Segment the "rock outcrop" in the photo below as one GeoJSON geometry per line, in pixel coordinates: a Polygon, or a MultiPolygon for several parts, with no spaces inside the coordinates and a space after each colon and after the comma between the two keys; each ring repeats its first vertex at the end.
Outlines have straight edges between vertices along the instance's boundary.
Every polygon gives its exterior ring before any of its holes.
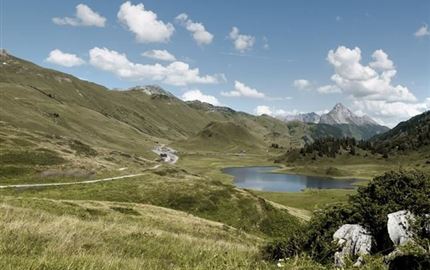
{"type": "Polygon", "coordinates": [[[410,227],[410,222],[416,219],[409,211],[405,210],[398,211],[388,214],[387,228],[389,236],[394,245],[397,246],[402,245],[412,240],[412,233],[410,227]]]}
{"type": "Polygon", "coordinates": [[[356,224],[344,224],[334,233],[333,238],[336,242],[339,249],[335,254],[335,266],[341,268],[345,266],[345,258],[352,256],[358,256],[358,258],[354,265],[355,266],[361,266],[363,263],[363,255],[370,254],[371,249],[372,245],[372,237],[370,233],[364,228],[360,225],[356,224]]]}
{"type": "MultiPolygon", "coordinates": [[[[414,240],[414,233],[410,224],[417,220],[416,216],[406,210],[402,210],[400,211],[394,212],[387,215],[388,217],[387,228],[389,236],[395,247],[395,249],[389,254],[385,256],[384,261],[389,265],[389,269],[429,269],[430,264],[429,251],[414,240]]],[[[423,229],[426,234],[429,230],[429,215],[425,213],[424,217],[423,229]]]]}

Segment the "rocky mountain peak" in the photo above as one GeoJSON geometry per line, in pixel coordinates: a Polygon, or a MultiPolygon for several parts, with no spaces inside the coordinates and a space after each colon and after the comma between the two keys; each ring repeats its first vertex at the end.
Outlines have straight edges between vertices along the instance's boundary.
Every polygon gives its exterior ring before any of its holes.
{"type": "Polygon", "coordinates": [[[339,111],[349,111],[349,109],[341,103],[337,103],[333,108],[332,110],[339,111]]]}
{"type": "Polygon", "coordinates": [[[358,116],[352,112],[345,106],[341,103],[337,103],[333,108],[333,109],[326,114],[323,114],[320,119],[320,123],[333,125],[338,124],[354,124],[359,126],[368,125],[379,125],[375,121],[366,115],[362,116],[358,116]]]}

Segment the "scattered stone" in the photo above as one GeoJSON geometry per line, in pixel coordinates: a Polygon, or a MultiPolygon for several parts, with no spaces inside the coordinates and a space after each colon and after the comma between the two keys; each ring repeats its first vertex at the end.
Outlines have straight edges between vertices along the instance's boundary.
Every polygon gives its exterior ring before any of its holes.
{"type": "Polygon", "coordinates": [[[333,239],[337,242],[338,250],[335,254],[335,266],[342,268],[345,266],[345,258],[353,256],[359,256],[354,265],[356,268],[362,265],[364,261],[363,256],[369,254],[371,249],[372,243],[372,237],[370,233],[364,228],[360,225],[356,224],[345,224],[340,227],[333,235],[333,239]]]}

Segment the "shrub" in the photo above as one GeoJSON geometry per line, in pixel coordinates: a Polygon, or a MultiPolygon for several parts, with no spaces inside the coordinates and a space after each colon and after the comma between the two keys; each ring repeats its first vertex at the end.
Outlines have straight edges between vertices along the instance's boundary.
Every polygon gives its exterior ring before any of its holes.
{"type": "Polygon", "coordinates": [[[287,237],[280,239],[275,239],[263,248],[263,254],[264,258],[274,260],[294,256],[299,254],[305,251],[313,259],[319,262],[326,263],[332,262],[334,253],[336,251],[336,247],[332,242],[332,236],[337,229],[343,224],[354,221],[354,216],[351,208],[341,204],[336,204],[314,213],[314,214],[310,222],[287,237]]]}
{"type": "Polygon", "coordinates": [[[282,239],[278,238],[273,240],[263,247],[262,254],[263,258],[267,260],[277,260],[290,257],[297,256],[303,252],[305,241],[305,235],[304,230],[298,230],[287,237],[282,239]]]}
{"type": "MultiPolygon", "coordinates": [[[[418,217],[430,212],[430,177],[418,171],[392,171],[376,177],[365,187],[360,187],[356,195],[351,196],[348,204],[335,204],[314,213],[313,217],[300,234],[293,235],[282,240],[276,240],[264,247],[263,252],[266,259],[277,259],[296,255],[303,251],[313,259],[321,263],[328,263],[333,262],[333,256],[336,248],[332,240],[333,233],[342,225],[350,223],[363,225],[371,232],[376,241],[375,252],[388,252],[392,246],[386,227],[388,213],[402,210],[409,210],[418,217]]],[[[429,236],[421,230],[416,233],[421,239],[419,243],[429,243],[429,236]]],[[[422,219],[418,218],[419,223],[423,223],[422,219]]],[[[420,259],[411,258],[415,261],[420,259]]]]}
{"type": "Polygon", "coordinates": [[[389,213],[401,210],[408,210],[419,216],[430,212],[430,177],[418,171],[390,171],[381,176],[375,177],[367,186],[359,188],[357,194],[351,197],[350,201],[355,211],[359,217],[360,223],[367,227],[375,238],[378,250],[384,250],[392,246],[386,227],[387,217],[389,213]]]}
{"type": "Polygon", "coordinates": [[[342,225],[348,223],[356,223],[358,219],[353,210],[352,207],[342,204],[334,204],[322,210],[315,212],[306,229],[306,240],[304,246],[304,250],[316,261],[324,263],[332,262],[334,253],[336,251],[336,247],[333,241],[333,233],[342,225]]]}

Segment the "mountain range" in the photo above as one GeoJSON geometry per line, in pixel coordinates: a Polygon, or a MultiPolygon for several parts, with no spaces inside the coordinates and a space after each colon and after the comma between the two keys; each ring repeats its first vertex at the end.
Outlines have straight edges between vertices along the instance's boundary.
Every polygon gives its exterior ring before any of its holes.
{"type": "Polygon", "coordinates": [[[355,116],[343,106],[338,105],[323,118],[318,122],[305,119],[301,122],[285,122],[267,115],[257,116],[237,111],[227,107],[220,107],[197,101],[184,101],[158,86],[138,86],[120,91],[110,90],[103,86],[79,79],[71,75],[42,67],[3,52],[2,57],[2,71],[0,75],[0,120],[17,128],[47,134],[51,136],[62,136],[85,143],[94,147],[141,154],[146,157],[153,157],[151,150],[156,143],[174,143],[178,145],[190,146],[190,142],[197,142],[192,146],[205,149],[208,144],[229,144],[212,150],[238,151],[242,148],[257,151],[264,151],[273,144],[285,147],[299,147],[318,138],[325,137],[340,137],[351,136],[357,139],[367,139],[388,129],[366,119],[355,116]],[[240,142],[244,140],[225,138],[241,134],[253,142],[240,142]]]}
{"type": "Polygon", "coordinates": [[[294,121],[298,121],[308,123],[316,123],[333,125],[344,124],[351,124],[359,126],[369,125],[380,126],[379,124],[367,115],[362,116],[358,116],[351,111],[345,106],[341,103],[337,103],[329,112],[324,114],[320,115],[314,112],[297,114],[295,115],[288,115],[281,118],[283,120],[287,122],[294,121]]]}

